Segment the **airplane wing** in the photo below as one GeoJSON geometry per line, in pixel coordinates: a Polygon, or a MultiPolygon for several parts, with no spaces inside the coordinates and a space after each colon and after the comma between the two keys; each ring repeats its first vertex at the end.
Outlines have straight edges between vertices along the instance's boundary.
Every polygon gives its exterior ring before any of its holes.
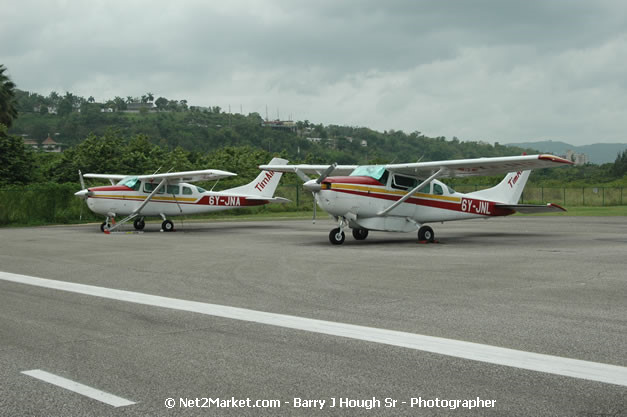
{"type": "Polygon", "coordinates": [[[158,181],[164,179],[166,179],[168,183],[185,182],[189,183],[193,182],[210,180],[214,180],[227,177],[236,176],[237,174],[226,171],[210,169],[206,170],[188,171],[158,174],[137,176],[138,179],[151,182],[158,181]]]}
{"type": "MultiPolygon", "coordinates": [[[[260,165],[259,168],[264,170],[288,173],[290,172],[300,174],[307,174],[322,175],[330,166],[329,164],[325,165],[317,165],[301,164],[299,165],[260,165]]],[[[349,175],[358,165],[337,165],[331,174],[340,176],[349,175]]],[[[306,179],[302,178],[305,182],[306,179]]]]}
{"type": "Polygon", "coordinates": [[[573,164],[573,162],[557,156],[546,154],[539,155],[531,155],[454,160],[444,161],[423,162],[403,164],[391,164],[384,166],[391,172],[422,178],[430,176],[440,171],[437,177],[447,178],[454,177],[483,176],[493,175],[511,172],[552,167],[573,164]]]}
{"type": "Polygon", "coordinates": [[[128,177],[128,175],[108,174],[96,174],[88,173],[83,175],[84,178],[108,179],[110,181],[118,181],[124,178],[128,177]]]}
{"type": "Polygon", "coordinates": [[[495,204],[495,206],[500,208],[513,210],[521,213],[528,214],[541,213],[550,212],[554,212],[567,211],[564,208],[556,204],[548,203],[544,205],[524,204],[495,204]]]}

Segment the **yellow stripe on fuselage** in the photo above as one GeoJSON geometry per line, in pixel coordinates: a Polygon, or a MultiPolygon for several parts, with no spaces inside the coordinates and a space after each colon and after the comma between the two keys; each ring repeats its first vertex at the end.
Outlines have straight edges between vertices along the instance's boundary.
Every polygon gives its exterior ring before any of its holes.
{"type": "MultiPolygon", "coordinates": [[[[376,193],[388,195],[394,195],[403,196],[408,193],[404,191],[399,191],[389,190],[382,188],[371,187],[351,184],[331,183],[331,189],[342,190],[360,191],[363,192],[376,193]]],[[[414,193],[412,197],[426,198],[431,199],[461,203],[461,198],[457,197],[445,196],[429,194],[419,193],[414,193]]]]}
{"type": "MultiPolygon", "coordinates": [[[[145,200],[148,196],[138,195],[117,195],[99,194],[95,194],[89,198],[102,198],[117,199],[136,200],[141,201],[145,200]]],[[[157,196],[153,196],[151,201],[167,201],[190,202],[195,202],[199,199],[194,198],[176,197],[157,196]]]]}

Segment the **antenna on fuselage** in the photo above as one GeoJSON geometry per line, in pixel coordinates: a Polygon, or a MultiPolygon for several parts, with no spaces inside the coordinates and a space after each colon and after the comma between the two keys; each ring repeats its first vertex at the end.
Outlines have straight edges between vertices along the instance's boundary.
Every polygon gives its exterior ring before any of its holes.
{"type": "Polygon", "coordinates": [[[161,166],[151,175],[155,175],[161,170],[162,166],[161,166]]]}

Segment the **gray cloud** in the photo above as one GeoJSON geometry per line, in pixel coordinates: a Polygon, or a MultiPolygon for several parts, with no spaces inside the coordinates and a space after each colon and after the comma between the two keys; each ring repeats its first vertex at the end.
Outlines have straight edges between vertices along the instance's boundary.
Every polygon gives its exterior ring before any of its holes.
{"type": "Polygon", "coordinates": [[[46,2],[27,0],[4,7],[0,22],[0,62],[5,64],[18,87],[44,94],[68,91],[101,99],[152,92],[173,99],[185,98],[195,105],[216,105],[264,113],[267,104],[273,117],[278,107],[282,115],[318,122],[366,126],[378,129],[399,129],[466,139],[507,142],[549,138],[580,144],[598,141],[625,142],[627,96],[624,76],[627,64],[627,4],[621,1],[503,1],[499,0],[403,1],[236,1],[224,2],[186,1],[66,1],[46,2]]]}

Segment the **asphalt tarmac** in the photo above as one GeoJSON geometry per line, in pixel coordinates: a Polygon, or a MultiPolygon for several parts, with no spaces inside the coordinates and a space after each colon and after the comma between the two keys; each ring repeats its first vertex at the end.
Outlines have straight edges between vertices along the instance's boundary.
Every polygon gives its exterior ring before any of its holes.
{"type": "Polygon", "coordinates": [[[335,225],[328,220],[183,223],[174,219],[177,232],[159,233],[159,223],[148,223],[144,232],[125,231],[104,236],[96,225],[0,229],[0,296],[0,416],[330,415],[627,416],[627,386],[560,374],[558,358],[578,359],[583,364],[609,364],[627,376],[627,217],[516,217],[433,224],[438,244],[420,244],[413,234],[371,232],[366,241],[356,241],[349,235],[342,247],[329,244],[328,232],[335,225]],[[463,341],[485,357],[475,360],[403,345],[415,335],[441,338],[443,348],[463,341]],[[23,372],[41,371],[129,401],[126,405],[112,405],[23,372]],[[60,290],[6,280],[13,274],[49,279],[60,290]],[[513,357],[527,352],[548,355],[539,362],[541,370],[531,370],[513,357]],[[368,338],[389,329],[397,332],[399,342],[390,344],[368,338]],[[490,347],[506,348],[503,364],[497,364],[490,347]],[[324,333],[328,324],[342,326],[342,335],[324,333]],[[96,294],[76,293],[75,284],[84,284],[96,294]],[[132,300],[123,300],[109,289],[127,291],[132,300]],[[222,316],[223,306],[241,308],[222,316]],[[186,310],[189,305],[218,313],[186,310]],[[277,321],[262,322],[269,312],[277,321]]]}

